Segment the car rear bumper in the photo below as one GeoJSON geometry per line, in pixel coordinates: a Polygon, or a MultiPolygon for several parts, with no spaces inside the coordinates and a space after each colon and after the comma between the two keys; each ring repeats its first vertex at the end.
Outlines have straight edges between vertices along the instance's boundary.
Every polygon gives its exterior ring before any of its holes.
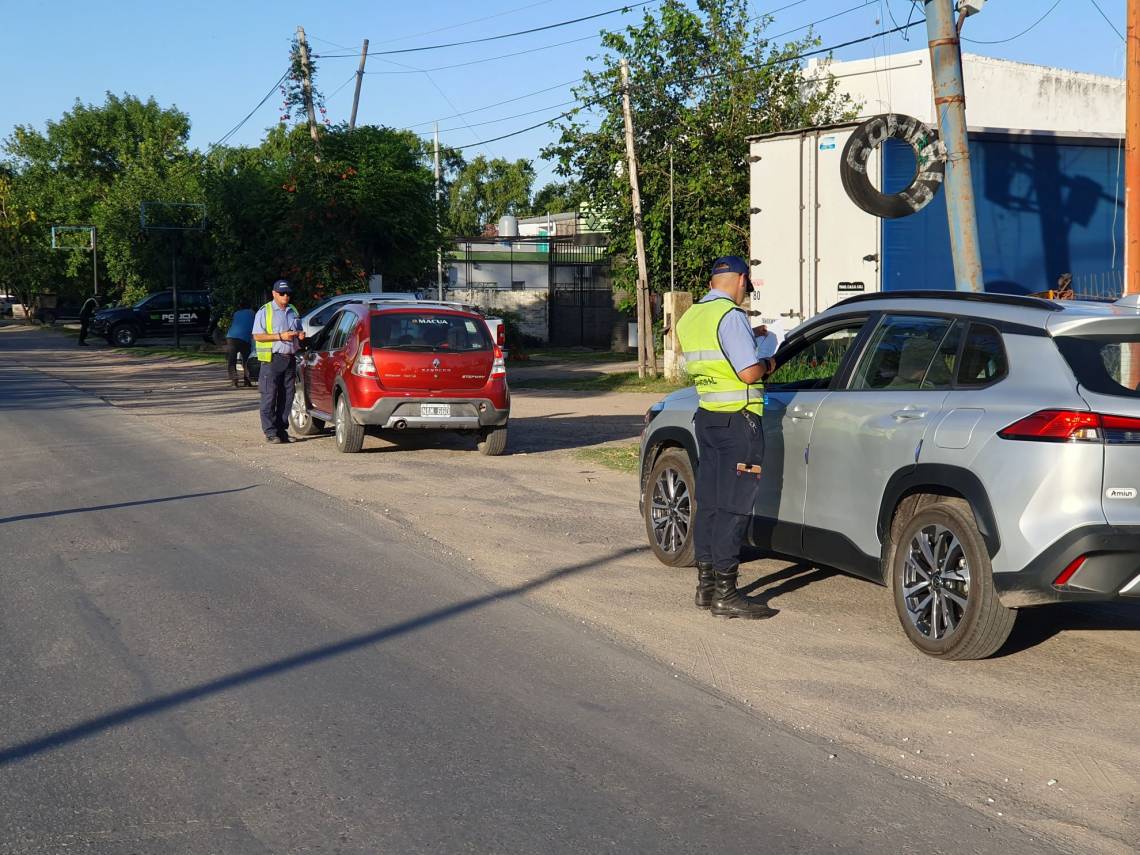
{"type": "Polygon", "coordinates": [[[500,409],[488,398],[380,398],[372,408],[352,408],[352,416],[360,424],[387,429],[445,429],[460,430],[503,425],[507,423],[510,409],[500,409]],[[450,404],[451,415],[447,417],[421,415],[421,404],[435,405],[450,404]]]}
{"type": "Polygon", "coordinates": [[[1140,527],[1126,527],[1103,525],[1092,525],[1079,528],[1062,537],[1020,572],[994,574],[994,585],[1004,606],[1017,607],[1061,602],[1101,601],[1118,599],[1140,603],[1140,527]],[[1065,570],[1083,556],[1084,560],[1063,586],[1053,584],[1065,570]]]}

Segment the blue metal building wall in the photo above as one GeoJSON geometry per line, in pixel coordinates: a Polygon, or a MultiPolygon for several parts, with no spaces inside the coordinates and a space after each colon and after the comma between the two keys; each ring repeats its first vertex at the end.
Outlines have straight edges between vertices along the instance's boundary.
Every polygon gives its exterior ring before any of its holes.
{"type": "MultiPolygon", "coordinates": [[[[1123,252],[1123,199],[1119,144],[1115,142],[1058,140],[1047,136],[1033,137],[972,134],[970,146],[984,277],[987,290],[1011,293],[1029,293],[1053,287],[1060,273],[1072,272],[1077,290],[1096,293],[1119,286],[1123,252]]],[[[882,222],[882,289],[954,289],[944,192],[931,203],[916,215],[882,222]]],[[[884,188],[894,192],[908,184],[914,174],[914,157],[907,145],[890,139],[883,150],[884,188]]]]}

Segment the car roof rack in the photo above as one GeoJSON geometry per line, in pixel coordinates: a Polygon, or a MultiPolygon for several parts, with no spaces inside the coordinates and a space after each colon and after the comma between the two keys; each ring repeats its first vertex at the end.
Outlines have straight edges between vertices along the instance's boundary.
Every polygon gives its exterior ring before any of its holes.
{"type": "Polygon", "coordinates": [[[926,290],[902,290],[870,293],[855,295],[834,305],[841,306],[870,301],[896,299],[929,299],[950,300],[1019,306],[1025,308],[1032,308],[1050,312],[1063,311],[1063,307],[1047,299],[1023,295],[977,292],[926,290]]]}
{"type": "Polygon", "coordinates": [[[425,300],[371,300],[367,301],[371,308],[382,308],[414,306],[444,307],[462,310],[482,315],[484,310],[477,306],[454,301],[446,301],[423,299],[425,300]]]}

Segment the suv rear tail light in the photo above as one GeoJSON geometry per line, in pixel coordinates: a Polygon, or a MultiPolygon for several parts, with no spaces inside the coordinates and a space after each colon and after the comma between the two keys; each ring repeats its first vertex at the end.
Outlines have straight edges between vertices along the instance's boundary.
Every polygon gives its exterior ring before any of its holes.
{"type": "Polygon", "coordinates": [[[377,373],[371,350],[370,344],[365,343],[353,365],[351,373],[357,376],[366,377],[377,378],[377,373]]]}
{"type": "Polygon", "coordinates": [[[1053,442],[1101,442],[1111,444],[1140,444],[1140,418],[1115,415],[1107,415],[1083,411],[1055,410],[1043,410],[1017,421],[997,433],[1000,437],[1006,439],[1031,440],[1053,442]]]}
{"type": "Polygon", "coordinates": [[[1086,441],[1102,442],[1101,427],[1101,416],[1090,412],[1059,410],[1043,410],[1026,417],[1010,425],[998,432],[998,436],[1005,439],[1031,440],[1053,442],[1086,441]]]}
{"type": "Polygon", "coordinates": [[[500,347],[497,344],[493,349],[494,359],[490,375],[491,378],[502,377],[506,377],[506,369],[504,356],[500,347]]]}
{"type": "Polygon", "coordinates": [[[505,344],[505,322],[500,321],[496,331],[496,343],[501,349],[505,344]]]}

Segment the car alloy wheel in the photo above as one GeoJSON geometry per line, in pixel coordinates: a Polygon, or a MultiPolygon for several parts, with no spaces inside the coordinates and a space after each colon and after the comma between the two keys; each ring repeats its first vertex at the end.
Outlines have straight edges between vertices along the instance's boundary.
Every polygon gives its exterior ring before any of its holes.
{"type": "Polygon", "coordinates": [[[961,543],[952,531],[938,524],[930,524],[918,530],[911,538],[903,567],[903,598],[908,618],[915,629],[932,642],[943,640],[955,632],[966,614],[971,588],[970,566],[961,543]]]}
{"type": "Polygon", "coordinates": [[[691,497],[688,485],[682,475],[676,468],[668,467],[661,470],[652,487],[650,512],[653,526],[654,539],[662,551],[668,553],[676,553],[684,546],[691,526],[691,497]]]}

